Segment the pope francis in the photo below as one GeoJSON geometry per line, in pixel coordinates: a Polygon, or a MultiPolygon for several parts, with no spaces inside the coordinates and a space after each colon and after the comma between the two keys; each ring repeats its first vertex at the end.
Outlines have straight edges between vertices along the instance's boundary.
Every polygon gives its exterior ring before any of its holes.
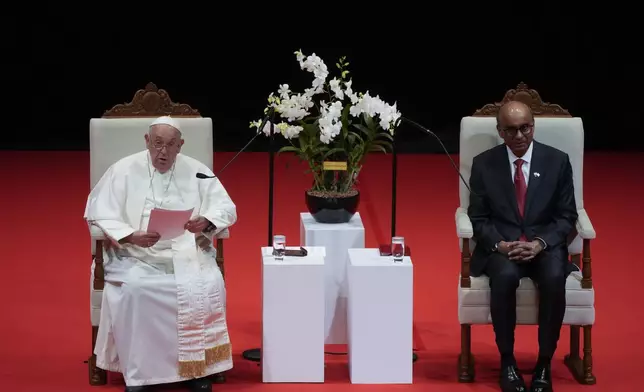
{"type": "Polygon", "coordinates": [[[104,255],[105,280],[99,329],[95,350],[98,368],[123,373],[127,392],[146,391],[150,385],[180,382],[186,382],[192,391],[209,391],[213,388],[206,376],[232,369],[231,346],[227,329],[224,280],[215,260],[215,252],[211,245],[216,234],[234,224],[237,218],[235,205],[217,178],[197,179],[195,173],[213,174],[203,163],[179,153],[184,142],[178,122],[170,117],[161,117],[153,121],[145,138],[147,149],[122,159],[109,168],[88,196],[85,213],[85,221],[102,229],[108,239],[104,255]],[[175,210],[189,210],[193,208],[192,218],[185,223],[183,235],[165,240],[158,233],[146,232],[152,209],[175,210]]]}

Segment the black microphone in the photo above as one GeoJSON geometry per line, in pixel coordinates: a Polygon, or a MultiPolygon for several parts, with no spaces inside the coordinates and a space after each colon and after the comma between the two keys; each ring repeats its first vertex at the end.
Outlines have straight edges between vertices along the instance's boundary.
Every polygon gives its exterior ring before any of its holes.
{"type": "Polygon", "coordinates": [[[414,126],[425,133],[430,135],[434,137],[439,143],[446,155],[449,159],[460,178],[463,183],[471,194],[473,194],[480,198],[480,195],[472,191],[469,185],[465,180],[458,167],[447,150],[442,141],[434,132],[412,120],[408,119],[404,117],[401,117],[401,121],[402,120],[414,126]]]}
{"type": "MultiPolygon", "coordinates": [[[[255,135],[242,149],[238,151],[234,157],[229,160],[219,172],[218,174],[221,174],[240,154],[246,150],[255,139],[259,136],[267,122],[272,116],[275,109],[271,106],[259,127],[258,131],[255,135]]],[[[210,176],[203,173],[196,173],[196,177],[199,179],[209,179],[216,178],[216,175],[210,176]]]]}

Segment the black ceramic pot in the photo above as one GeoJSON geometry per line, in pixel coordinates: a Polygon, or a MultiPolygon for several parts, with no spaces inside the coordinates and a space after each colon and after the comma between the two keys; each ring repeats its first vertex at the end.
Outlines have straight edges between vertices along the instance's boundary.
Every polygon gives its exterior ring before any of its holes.
{"type": "Polygon", "coordinates": [[[350,220],[357,211],[360,198],[359,191],[354,195],[341,197],[317,196],[309,194],[306,190],[305,195],[307,208],[315,220],[320,223],[327,223],[336,224],[349,222],[350,220]]]}

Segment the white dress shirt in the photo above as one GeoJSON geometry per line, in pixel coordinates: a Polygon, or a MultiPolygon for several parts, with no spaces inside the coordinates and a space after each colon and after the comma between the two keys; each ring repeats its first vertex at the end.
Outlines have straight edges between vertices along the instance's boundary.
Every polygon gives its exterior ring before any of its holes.
{"type": "Polygon", "coordinates": [[[531,142],[529,147],[523,157],[518,157],[506,146],[508,154],[509,162],[511,169],[511,176],[513,183],[515,176],[516,170],[516,166],[514,162],[518,159],[522,159],[524,162],[522,168],[522,170],[527,187],[529,182],[530,176],[530,167],[533,150],[533,143],[531,142]]]}
{"type": "MultiPolygon", "coordinates": [[[[532,141],[526,152],[522,157],[518,157],[506,146],[510,166],[511,170],[511,178],[514,184],[516,169],[515,161],[521,158],[524,162],[521,168],[525,181],[527,187],[529,183],[530,179],[530,168],[532,157],[533,149],[533,145],[532,141]]],[[[542,242],[543,248],[544,249],[548,248],[547,247],[546,241],[539,237],[534,237],[542,242]]]]}

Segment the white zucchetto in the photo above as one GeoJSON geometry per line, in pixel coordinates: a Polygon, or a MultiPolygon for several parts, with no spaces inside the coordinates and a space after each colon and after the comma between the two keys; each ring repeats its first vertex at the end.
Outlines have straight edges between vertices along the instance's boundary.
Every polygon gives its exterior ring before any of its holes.
{"type": "Polygon", "coordinates": [[[179,124],[178,121],[168,116],[161,116],[154,120],[150,125],[150,127],[156,125],[160,125],[162,124],[171,126],[181,132],[181,129],[179,124]]]}

